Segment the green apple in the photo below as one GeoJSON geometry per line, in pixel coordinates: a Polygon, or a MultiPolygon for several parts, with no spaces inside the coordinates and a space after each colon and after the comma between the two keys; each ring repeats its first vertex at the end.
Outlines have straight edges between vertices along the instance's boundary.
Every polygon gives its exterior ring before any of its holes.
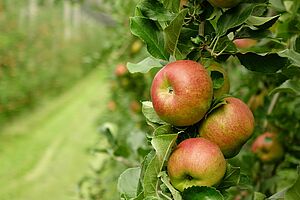
{"type": "Polygon", "coordinates": [[[182,191],[186,188],[193,186],[213,186],[218,185],[222,179],[225,173],[226,169],[226,161],[221,151],[217,145],[203,138],[191,138],[183,141],[178,145],[172,153],[168,161],[167,169],[171,182],[174,187],[180,191],[182,191]]]}
{"type": "Polygon", "coordinates": [[[239,0],[208,0],[212,5],[217,7],[224,8],[230,8],[235,6],[241,1],[239,0]]]}
{"type": "Polygon", "coordinates": [[[228,94],[230,89],[230,84],[228,75],[224,68],[219,65],[220,64],[215,63],[211,65],[206,69],[209,70],[211,72],[211,76],[222,74],[221,76],[223,76],[223,85],[219,88],[213,88],[214,98],[217,98],[225,94],[228,94]]]}
{"type": "Polygon", "coordinates": [[[168,64],[159,71],[154,77],[151,88],[151,97],[154,109],[159,117],[163,120],[175,126],[189,126],[196,123],[202,119],[210,107],[213,95],[213,88],[212,81],[207,70],[199,63],[189,60],[180,60],[168,64]]]}
{"type": "Polygon", "coordinates": [[[241,148],[251,136],[253,132],[254,126],[254,119],[253,115],[251,111],[246,104],[237,98],[231,97],[227,97],[223,100],[225,100],[227,104],[221,106],[208,115],[206,119],[202,121],[199,130],[200,137],[203,137],[217,144],[220,148],[226,158],[231,158],[238,154],[241,148]]]}
{"type": "Polygon", "coordinates": [[[252,149],[251,147],[252,152],[254,152],[262,162],[266,163],[270,163],[275,162],[279,160],[283,157],[284,153],[283,147],[282,146],[278,139],[277,134],[269,132],[266,132],[264,133],[255,139],[254,143],[252,145],[252,149]]]}
{"type": "Polygon", "coordinates": [[[243,38],[239,39],[235,39],[233,42],[237,48],[242,49],[250,48],[251,47],[257,44],[257,40],[249,38],[243,38]]]}

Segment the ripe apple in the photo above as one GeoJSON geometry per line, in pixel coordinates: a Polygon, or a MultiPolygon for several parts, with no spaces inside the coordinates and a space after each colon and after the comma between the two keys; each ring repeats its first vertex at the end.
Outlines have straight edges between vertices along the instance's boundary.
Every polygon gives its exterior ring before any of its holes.
{"type": "Polygon", "coordinates": [[[242,49],[250,48],[251,47],[257,44],[257,40],[249,38],[243,38],[239,39],[235,39],[233,42],[237,48],[242,49]]]}
{"type": "Polygon", "coordinates": [[[224,99],[228,104],[223,105],[215,110],[210,114],[207,117],[201,124],[199,128],[200,137],[203,137],[217,144],[220,148],[226,158],[231,158],[238,154],[241,148],[246,141],[251,137],[254,127],[254,119],[253,115],[251,111],[246,104],[237,98],[232,97],[228,97],[224,99]]]}
{"type": "Polygon", "coordinates": [[[206,69],[199,63],[189,60],[179,60],[168,64],[159,71],[154,77],[151,88],[151,97],[154,109],[160,118],[165,121],[176,126],[187,126],[192,125],[201,120],[210,107],[213,95],[213,88],[212,81],[206,69]]]}
{"type": "Polygon", "coordinates": [[[183,141],[178,145],[172,153],[168,161],[167,168],[168,173],[171,182],[174,187],[180,191],[182,191],[186,188],[193,186],[214,186],[218,184],[224,176],[226,169],[226,161],[221,151],[217,145],[204,138],[191,138],[183,141]]]}
{"type": "Polygon", "coordinates": [[[115,111],[117,107],[116,102],[112,100],[108,102],[107,107],[110,111],[115,111]]]}
{"type": "Polygon", "coordinates": [[[139,101],[134,100],[130,102],[130,107],[131,111],[135,113],[139,113],[141,110],[141,103],[137,102],[139,101]]]}
{"type": "Polygon", "coordinates": [[[231,8],[237,5],[240,1],[241,0],[208,0],[212,5],[217,7],[224,8],[231,8]]]}
{"type": "Polygon", "coordinates": [[[270,163],[275,162],[279,160],[283,157],[284,153],[283,147],[282,146],[278,139],[277,134],[269,132],[266,132],[264,133],[255,139],[254,143],[252,145],[252,149],[251,147],[252,152],[254,152],[262,162],[266,163],[270,163]]]}
{"type": "Polygon", "coordinates": [[[211,76],[215,75],[214,74],[214,72],[217,76],[220,72],[223,76],[223,80],[224,79],[223,85],[219,88],[216,89],[216,88],[213,89],[214,97],[215,98],[217,98],[223,95],[224,94],[228,94],[230,89],[230,84],[229,80],[228,75],[224,68],[219,65],[214,63],[215,64],[210,65],[207,69],[208,70],[211,72],[211,76]]]}
{"type": "Polygon", "coordinates": [[[115,69],[115,75],[118,77],[125,75],[128,71],[125,65],[123,64],[118,64],[116,68],[115,69]]]}

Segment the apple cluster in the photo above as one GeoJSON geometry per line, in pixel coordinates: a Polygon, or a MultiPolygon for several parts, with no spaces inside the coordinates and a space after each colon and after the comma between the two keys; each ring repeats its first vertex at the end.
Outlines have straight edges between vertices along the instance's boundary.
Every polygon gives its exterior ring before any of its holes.
{"type": "Polygon", "coordinates": [[[186,188],[193,186],[215,186],[219,184],[225,174],[226,168],[226,159],[231,158],[238,154],[241,148],[251,136],[254,128],[254,118],[252,112],[244,102],[237,98],[226,95],[229,91],[229,81],[226,74],[222,87],[214,89],[211,74],[215,72],[226,73],[224,69],[217,65],[211,65],[207,69],[201,64],[197,62],[189,60],[180,60],[170,63],[163,67],[156,75],[153,80],[151,88],[151,96],[154,109],[158,116],[164,121],[177,127],[181,127],[194,126],[198,127],[198,137],[187,139],[183,141],[173,150],[168,161],[167,169],[171,182],[176,189],[182,191],[186,188]],[[219,107],[212,109],[213,102],[221,99],[223,103],[219,107]]]}

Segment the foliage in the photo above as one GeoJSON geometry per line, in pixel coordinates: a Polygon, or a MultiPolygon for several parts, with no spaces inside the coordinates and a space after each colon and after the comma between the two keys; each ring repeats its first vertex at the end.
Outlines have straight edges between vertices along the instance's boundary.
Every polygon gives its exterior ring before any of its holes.
{"type": "MultiPolygon", "coordinates": [[[[147,135],[153,148],[143,161],[139,180],[140,184],[137,188],[136,195],[129,199],[178,199],[185,198],[190,199],[203,197],[210,198],[231,199],[235,198],[244,199],[263,199],[279,191],[281,187],[295,188],[297,183],[292,186],[297,173],[295,169],[299,162],[299,134],[299,111],[295,109],[287,113],[287,107],[296,108],[298,104],[297,100],[299,79],[299,51],[298,47],[299,37],[298,27],[290,22],[299,22],[298,16],[299,6],[297,2],[275,0],[271,1],[248,1],[229,9],[221,9],[213,7],[206,1],[189,0],[181,9],[178,1],[157,1],[141,0],[136,7],[135,16],[130,18],[130,25],[132,33],[143,40],[151,57],[135,65],[127,64],[130,71],[143,73],[172,61],[182,59],[189,59],[204,63],[210,60],[221,62],[228,68],[229,76],[236,80],[233,92],[245,100],[255,99],[261,92],[262,94],[259,98],[266,100],[266,104],[254,105],[249,104],[256,117],[256,128],[254,137],[268,130],[279,132],[286,150],[285,158],[280,163],[264,164],[249,150],[250,141],[239,155],[227,161],[234,166],[228,165],[227,174],[221,184],[216,188],[196,188],[187,193],[180,194],[169,182],[166,170],[166,162],[172,148],[176,145],[173,137],[177,138],[177,143],[184,139],[187,132],[192,133],[189,137],[194,137],[193,133],[194,127],[183,129],[166,124],[156,116],[150,102],[143,103],[143,111],[149,125],[154,128],[153,133],[147,135]],[[255,46],[245,49],[237,49],[232,41],[238,38],[254,38],[259,42],[255,46]],[[284,183],[282,173],[290,173],[292,178],[284,183]],[[241,63],[248,71],[238,68],[241,63]],[[293,123],[283,129],[289,122],[293,123]],[[160,142],[156,142],[159,136],[160,142]]],[[[125,179],[119,179],[121,185],[125,179]]],[[[122,191],[121,195],[126,195],[126,191],[122,191]]],[[[296,195],[295,191],[291,196],[296,195]]]]}
{"type": "Polygon", "coordinates": [[[62,4],[44,5],[37,5],[38,10],[36,14],[30,13],[27,2],[5,1],[1,3],[2,8],[0,20],[1,31],[0,38],[0,117],[0,121],[4,121],[11,117],[16,115],[19,111],[36,104],[41,101],[43,97],[60,93],[90,71],[97,66],[101,57],[100,51],[104,50],[95,45],[95,40],[103,33],[97,26],[91,27],[86,23],[82,24],[84,30],[75,33],[74,37],[67,40],[64,37],[64,30],[65,26],[62,19],[62,4]]]}

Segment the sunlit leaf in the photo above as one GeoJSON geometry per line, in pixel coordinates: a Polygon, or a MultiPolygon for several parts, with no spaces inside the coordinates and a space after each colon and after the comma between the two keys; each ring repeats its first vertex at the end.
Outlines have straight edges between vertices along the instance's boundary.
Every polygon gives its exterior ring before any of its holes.
{"type": "Polygon", "coordinates": [[[136,64],[128,62],[127,65],[127,67],[130,73],[137,73],[135,72],[145,73],[149,72],[152,68],[158,68],[163,66],[160,61],[161,60],[152,57],[148,57],[136,64]]]}
{"type": "Polygon", "coordinates": [[[135,167],[137,168],[130,168],[126,170],[119,176],[118,183],[118,190],[122,196],[129,199],[129,198],[133,198],[136,197],[137,193],[137,189],[139,180],[140,173],[141,171],[140,167],[135,167]]]}
{"type": "Polygon", "coordinates": [[[158,115],[156,113],[153,107],[153,106],[152,102],[148,101],[143,101],[142,104],[142,111],[147,120],[149,120],[151,122],[161,124],[167,124],[167,123],[160,119],[158,115]]]}

